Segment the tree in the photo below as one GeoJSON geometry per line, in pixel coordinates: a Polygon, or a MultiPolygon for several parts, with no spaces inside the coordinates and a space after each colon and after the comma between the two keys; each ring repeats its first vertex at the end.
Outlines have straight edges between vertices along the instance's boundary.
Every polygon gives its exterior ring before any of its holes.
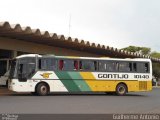
{"type": "Polygon", "coordinates": [[[131,46],[124,48],[121,49],[123,50],[131,52],[136,52],[140,53],[144,55],[146,55],[150,54],[151,50],[151,48],[145,47],[131,46]]]}
{"type": "MultiPolygon", "coordinates": [[[[153,74],[156,78],[160,79],[160,64],[158,63],[153,63],[153,74]]],[[[151,55],[151,57],[160,58],[160,53],[156,52],[152,52],[151,55]]]]}
{"type": "Polygon", "coordinates": [[[155,78],[160,79],[160,64],[158,63],[154,63],[152,64],[153,68],[153,73],[154,77],[157,77],[155,78]]]}
{"type": "Polygon", "coordinates": [[[156,58],[160,58],[160,53],[154,51],[154,52],[151,53],[151,56],[156,58]]]}

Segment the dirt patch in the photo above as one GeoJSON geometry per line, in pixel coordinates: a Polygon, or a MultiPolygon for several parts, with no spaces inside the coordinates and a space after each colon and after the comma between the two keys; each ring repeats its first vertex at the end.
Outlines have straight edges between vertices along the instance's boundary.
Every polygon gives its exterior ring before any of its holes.
{"type": "Polygon", "coordinates": [[[13,92],[8,90],[8,88],[4,87],[0,87],[0,94],[12,94],[13,92]]]}

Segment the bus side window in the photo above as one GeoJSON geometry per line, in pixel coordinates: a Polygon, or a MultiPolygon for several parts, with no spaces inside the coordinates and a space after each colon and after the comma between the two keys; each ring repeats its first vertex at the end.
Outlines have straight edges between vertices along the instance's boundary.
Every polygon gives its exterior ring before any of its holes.
{"type": "Polygon", "coordinates": [[[117,71],[118,69],[118,63],[116,62],[107,62],[106,66],[107,64],[106,69],[106,71],[111,72],[117,71]]]}
{"type": "Polygon", "coordinates": [[[74,70],[78,70],[78,61],[74,61],[74,70]]]}
{"type": "Polygon", "coordinates": [[[39,61],[39,69],[42,70],[56,70],[57,68],[56,63],[57,63],[55,59],[51,58],[40,58],[39,61]]]}
{"type": "Polygon", "coordinates": [[[97,71],[97,61],[94,61],[94,70],[97,71]]]}
{"type": "Polygon", "coordinates": [[[133,67],[132,69],[132,63],[129,63],[130,72],[131,70],[132,72],[133,67]]]}
{"type": "Polygon", "coordinates": [[[105,69],[103,62],[99,61],[98,64],[98,70],[100,71],[104,71],[105,70],[104,67],[105,69]]]}
{"type": "Polygon", "coordinates": [[[137,72],[137,63],[133,63],[133,71],[136,72],[137,72]]]}
{"type": "Polygon", "coordinates": [[[97,62],[93,61],[85,60],[81,61],[80,60],[80,65],[79,66],[80,70],[89,71],[95,71],[96,67],[95,65],[97,65],[97,62]]]}
{"type": "Polygon", "coordinates": [[[143,73],[148,73],[149,71],[149,63],[140,62],[136,64],[138,64],[137,68],[138,66],[138,71],[136,72],[143,73]]]}
{"type": "Polygon", "coordinates": [[[126,62],[119,62],[119,67],[118,65],[119,71],[120,72],[128,72],[132,71],[132,63],[126,62]]]}
{"type": "Polygon", "coordinates": [[[59,70],[63,70],[64,61],[62,60],[60,60],[59,63],[59,70]]]}
{"type": "Polygon", "coordinates": [[[42,69],[41,60],[42,59],[39,59],[38,66],[39,69],[42,69]]]}
{"type": "Polygon", "coordinates": [[[82,70],[82,61],[80,61],[79,64],[79,69],[82,70]]]}
{"type": "Polygon", "coordinates": [[[149,63],[145,63],[145,71],[146,73],[149,72],[149,63]]]}

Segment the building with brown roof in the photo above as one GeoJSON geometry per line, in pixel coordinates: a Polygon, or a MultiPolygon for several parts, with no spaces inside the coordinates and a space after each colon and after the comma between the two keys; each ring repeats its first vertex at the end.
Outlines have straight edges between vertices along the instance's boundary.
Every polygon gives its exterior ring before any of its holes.
{"type": "Polygon", "coordinates": [[[40,29],[33,29],[30,27],[23,27],[19,24],[11,24],[8,22],[1,22],[0,25],[0,76],[1,76],[8,70],[9,66],[10,59],[11,59],[19,55],[28,53],[49,54],[61,55],[76,56],[91,56],[98,57],[103,56],[121,58],[149,58],[154,62],[160,62],[160,59],[156,58],[152,58],[149,56],[147,56],[135,53],[128,52],[111,47],[103,45],[92,43],[88,41],[80,40],[76,38],[66,37],[63,35],[58,35],[55,33],[50,33],[47,31],[40,31],[40,29]]]}

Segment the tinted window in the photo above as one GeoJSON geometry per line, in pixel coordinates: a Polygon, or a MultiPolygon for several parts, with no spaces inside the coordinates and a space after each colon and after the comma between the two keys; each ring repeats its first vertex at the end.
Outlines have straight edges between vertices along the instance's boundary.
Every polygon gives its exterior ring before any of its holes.
{"type": "Polygon", "coordinates": [[[106,69],[107,63],[103,61],[99,61],[98,63],[98,67],[99,71],[106,71],[106,69]]]}
{"type": "Polygon", "coordinates": [[[99,71],[105,71],[110,72],[114,72],[118,70],[118,63],[113,61],[99,61],[98,63],[98,67],[99,71]]]}
{"type": "Polygon", "coordinates": [[[149,64],[150,63],[145,63],[145,72],[149,72],[150,71],[149,64]]]}
{"type": "Polygon", "coordinates": [[[74,62],[74,70],[78,70],[78,67],[79,63],[76,59],[74,62]]]}
{"type": "Polygon", "coordinates": [[[72,60],[64,60],[63,62],[64,66],[63,64],[63,70],[74,70],[74,61],[72,60]]]}
{"type": "Polygon", "coordinates": [[[150,70],[149,63],[143,62],[130,62],[124,61],[120,62],[116,61],[98,61],[98,69],[99,71],[112,72],[133,72],[144,73],[148,73],[150,70]]]}
{"type": "Polygon", "coordinates": [[[59,70],[70,70],[68,71],[78,70],[78,61],[76,60],[59,60],[59,70]]]}
{"type": "Polygon", "coordinates": [[[111,72],[117,71],[118,69],[118,63],[116,62],[110,62],[112,61],[106,63],[106,71],[111,72]]]}
{"type": "Polygon", "coordinates": [[[148,73],[149,71],[149,63],[146,63],[141,62],[137,63],[137,72],[142,73],[148,73]]]}
{"type": "Polygon", "coordinates": [[[136,72],[137,70],[137,63],[133,63],[133,71],[136,72]]]}
{"type": "Polygon", "coordinates": [[[18,74],[21,74],[22,78],[28,78],[32,76],[35,71],[36,64],[35,66],[36,61],[35,58],[22,58],[24,59],[19,59],[18,64],[18,74]]]}
{"type": "Polygon", "coordinates": [[[39,60],[39,69],[44,70],[56,70],[56,60],[53,58],[42,58],[40,59],[39,60]]]}
{"type": "Polygon", "coordinates": [[[97,62],[95,61],[82,60],[84,61],[80,61],[79,66],[80,71],[81,70],[88,71],[93,71],[97,70],[97,62]]]}
{"type": "Polygon", "coordinates": [[[119,66],[119,72],[128,72],[132,71],[132,63],[126,62],[119,62],[118,66],[119,64],[118,68],[119,66]]]}

